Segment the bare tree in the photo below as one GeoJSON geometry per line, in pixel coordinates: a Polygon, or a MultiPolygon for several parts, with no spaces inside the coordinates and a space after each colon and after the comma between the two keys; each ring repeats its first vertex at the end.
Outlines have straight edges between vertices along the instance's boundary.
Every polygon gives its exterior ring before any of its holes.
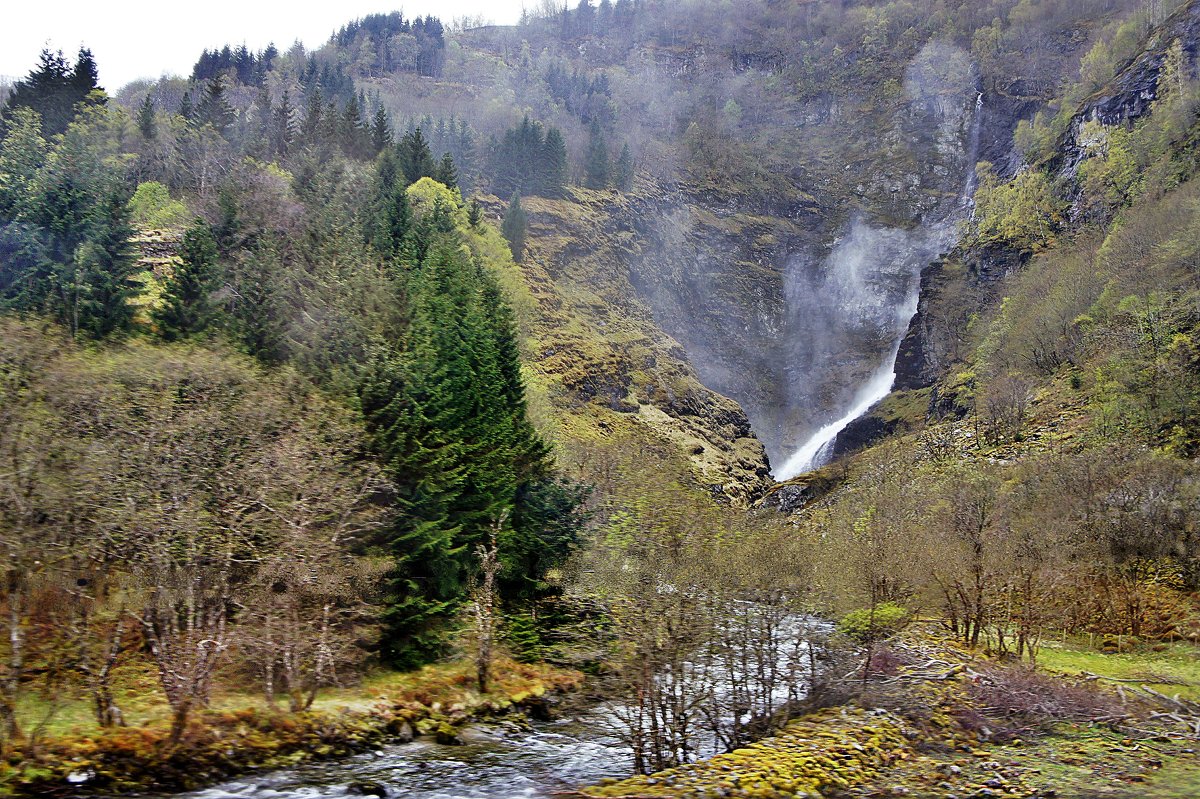
{"type": "Polygon", "coordinates": [[[476,644],[475,662],[478,688],[481,693],[488,693],[496,630],[499,616],[496,605],[496,578],[502,567],[499,557],[498,544],[498,533],[507,520],[508,512],[504,511],[491,527],[487,547],[480,543],[476,548],[480,577],[479,583],[472,592],[471,608],[474,621],[476,644]]]}
{"type": "Polygon", "coordinates": [[[340,684],[339,670],[349,671],[367,655],[363,645],[373,637],[375,609],[365,600],[373,594],[386,563],[351,553],[352,544],[384,518],[383,508],[372,500],[388,488],[377,467],[351,459],[358,445],[350,425],[322,414],[318,424],[304,423],[263,451],[259,469],[269,491],[262,504],[266,512],[265,542],[259,548],[255,572],[238,596],[239,616],[238,648],[256,666],[267,702],[273,705],[277,691],[286,693],[292,712],[309,708],[322,686],[340,684]]]}

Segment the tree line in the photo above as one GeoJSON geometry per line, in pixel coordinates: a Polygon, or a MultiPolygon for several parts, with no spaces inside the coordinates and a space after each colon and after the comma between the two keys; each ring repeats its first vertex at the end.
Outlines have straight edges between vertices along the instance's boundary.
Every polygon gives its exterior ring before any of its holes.
{"type": "MultiPolygon", "coordinates": [[[[105,101],[92,76],[61,131],[48,130],[37,108],[57,108],[59,85],[41,80],[42,64],[9,100],[0,150],[0,299],[6,312],[2,363],[5,469],[0,481],[0,537],[10,557],[4,595],[7,654],[0,707],[8,742],[19,738],[16,710],[35,673],[44,676],[48,693],[82,674],[102,725],[123,722],[110,682],[114,665],[144,655],[155,667],[179,732],[229,674],[252,676],[268,697],[286,696],[293,710],[308,706],[319,687],[344,681],[365,659],[408,667],[444,654],[479,569],[478,546],[495,535],[500,607],[506,615],[541,618],[531,609],[560,590],[546,577],[573,551],[586,491],[559,475],[550,447],[527,420],[518,322],[508,301],[520,286],[505,239],[459,192],[454,159],[435,156],[419,127],[395,139],[386,118],[376,138],[337,113],[328,127],[299,125],[283,105],[260,117],[266,135],[256,136],[230,108],[217,77],[187,117],[145,105],[132,114],[105,101]],[[169,220],[166,231],[134,230],[134,220],[169,220]],[[166,248],[170,257],[147,261],[144,248],[166,248]]],[[[553,619],[524,630],[536,642],[553,619]]]]}

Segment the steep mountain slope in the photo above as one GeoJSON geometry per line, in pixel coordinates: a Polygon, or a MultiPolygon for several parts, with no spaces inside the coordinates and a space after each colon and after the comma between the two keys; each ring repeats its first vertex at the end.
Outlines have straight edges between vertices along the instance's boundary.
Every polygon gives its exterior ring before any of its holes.
{"type": "MultiPolygon", "coordinates": [[[[894,348],[911,314],[921,267],[952,244],[973,184],[976,158],[1011,164],[1011,134],[1016,122],[1049,99],[1055,86],[1031,79],[1013,53],[1032,48],[1039,66],[1057,70],[1076,60],[1112,7],[1058,9],[1024,26],[1025,41],[1015,25],[961,9],[921,21],[902,10],[862,7],[843,17],[813,19],[810,11],[745,4],[743,29],[714,34],[714,8],[687,6],[697,19],[682,19],[683,7],[655,7],[629,26],[575,30],[572,14],[515,28],[464,32],[439,84],[420,88],[419,99],[389,93],[387,82],[376,84],[391,107],[429,113],[444,101],[461,114],[484,120],[500,112],[483,98],[494,91],[511,97],[516,106],[563,128],[573,149],[584,150],[579,120],[541,77],[572,69],[577,76],[605,76],[612,141],[634,142],[643,174],[636,194],[607,202],[597,224],[628,232],[623,245],[604,255],[614,270],[624,273],[660,329],[679,342],[701,382],[742,405],[778,474],[795,450],[865,397],[864,385],[885,380],[894,348]],[[970,38],[945,27],[966,20],[999,39],[988,52],[969,53],[970,38]],[[466,92],[466,72],[486,74],[482,96],[466,92]],[[829,71],[818,76],[810,59],[825,50],[829,71]],[[792,42],[778,38],[785,28],[805,31],[792,42]]],[[[575,251],[563,247],[552,253],[555,274],[569,274],[575,251]]]]}
{"type": "Polygon", "coordinates": [[[638,252],[640,239],[631,222],[638,214],[639,195],[615,195],[577,190],[566,200],[526,199],[530,222],[530,245],[522,269],[537,306],[532,325],[530,370],[537,376],[536,383],[547,387],[561,420],[557,436],[569,451],[585,450],[599,439],[627,436],[657,442],[685,458],[697,480],[722,499],[744,506],[769,485],[765,454],[739,404],[704,386],[683,349],[656,324],[650,308],[638,297],[628,259],[638,252]]]}

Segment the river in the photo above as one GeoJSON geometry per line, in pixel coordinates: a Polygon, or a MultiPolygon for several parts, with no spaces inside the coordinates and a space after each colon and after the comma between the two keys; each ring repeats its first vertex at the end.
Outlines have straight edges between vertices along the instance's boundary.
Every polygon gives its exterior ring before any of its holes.
{"type": "Polygon", "coordinates": [[[291,768],[251,774],[206,789],[173,795],[173,799],[290,799],[359,796],[355,783],[377,783],[385,787],[389,796],[410,799],[516,799],[520,797],[547,797],[610,777],[626,776],[631,770],[628,749],[610,732],[603,716],[585,712],[571,719],[523,724],[508,722],[472,726],[462,730],[463,745],[442,745],[423,739],[341,759],[308,763],[291,768]]]}

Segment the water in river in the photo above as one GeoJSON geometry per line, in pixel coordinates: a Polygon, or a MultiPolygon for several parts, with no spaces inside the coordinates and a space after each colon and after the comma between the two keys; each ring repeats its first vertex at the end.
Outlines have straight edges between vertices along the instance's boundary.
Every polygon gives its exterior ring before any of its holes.
{"type": "Polygon", "coordinates": [[[626,776],[631,769],[627,747],[609,733],[603,718],[585,713],[573,719],[527,725],[505,723],[473,726],[463,731],[464,746],[446,746],[422,739],[343,759],[305,764],[290,769],[252,774],[208,789],[177,795],[172,799],[332,799],[359,795],[351,785],[367,781],[385,786],[389,795],[409,799],[509,799],[552,796],[556,791],[568,791],[604,778],[626,776]]]}

